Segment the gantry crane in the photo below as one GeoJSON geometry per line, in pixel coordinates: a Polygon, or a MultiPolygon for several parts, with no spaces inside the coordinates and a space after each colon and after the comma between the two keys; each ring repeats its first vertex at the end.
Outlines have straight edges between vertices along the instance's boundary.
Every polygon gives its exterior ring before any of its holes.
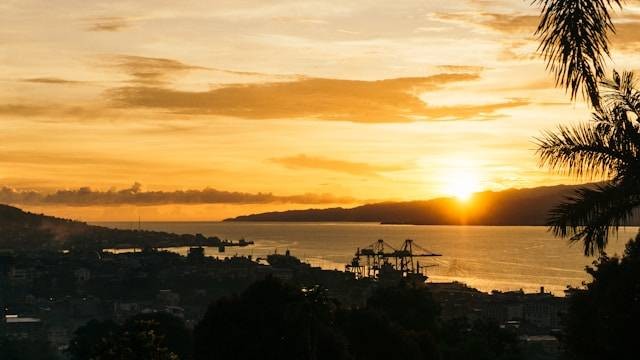
{"type": "Polygon", "coordinates": [[[405,240],[399,250],[386,243],[382,238],[362,249],[358,248],[355,255],[350,264],[346,264],[346,270],[355,274],[356,278],[370,277],[371,278],[379,278],[382,272],[397,272],[401,277],[406,277],[414,275],[422,275],[422,270],[428,266],[421,266],[419,262],[413,258],[428,257],[436,257],[442,255],[430,251],[420,246],[410,239],[405,240]]]}

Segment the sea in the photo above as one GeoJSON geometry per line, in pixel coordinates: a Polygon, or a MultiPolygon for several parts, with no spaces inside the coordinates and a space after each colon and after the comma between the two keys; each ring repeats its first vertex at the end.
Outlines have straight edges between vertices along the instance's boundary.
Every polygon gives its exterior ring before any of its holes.
{"type": "MultiPolygon", "coordinates": [[[[561,297],[568,286],[579,287],[590,278],[584,269],[596,259],[584,256],[581,244],[570,244],[566,240],[555,238],[546,227],[526,226],[456,226],[386,225],[373,223],[302,223],[268,222],[142,222],[100,222],[94,224],[121,229],[138,229],[195,234],[199,233],[233,241],[244,239],[254,241],[255,245],[244,247],[227,247],[225,253],[220,253],[217,247],[205,249],[206,255],[218,257],[245,256],[250,255],[257,260],[273,253],[284,254],[287,250],[293,255],[313,265],[326,269],[344,270],[358,248],[365,248],[380,239],[398,249],[405,239],[411,239],[422,248],[443,255],[438,257],[421,258],[421,265],[428,266],[426,272],[431,282],[457,281],[486,292],[494,290],[509,291],[522,289],[526,292],[537,292],[542,288],[561,297]]],[[[621,229],[611,240],[607,251],[609,255],[622,254],[625,243],[639,231],[635,226],[621,229]]],[[[166,249],[182,254],[189,252],[187,246],[166,249]]]]}

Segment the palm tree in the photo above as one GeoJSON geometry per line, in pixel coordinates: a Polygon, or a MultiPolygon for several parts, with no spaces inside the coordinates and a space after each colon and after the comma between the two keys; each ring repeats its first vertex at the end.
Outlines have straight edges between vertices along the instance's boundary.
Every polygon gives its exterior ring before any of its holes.
{"type": "Polygon", "coordinates": [[[592,121],[581,125],[572,127],[560,126],[556,132],[545,132],[543,138],[537,139],[540,164],[564,174],[581,177],[585,176],[600,177],[610,180],[592,187],[583,187],[565,201],[551,211],[549,225],[556,236],[567,237],[573,242],[583,241],[585,256],[604,252],[611,231],[615,232],[633,216],[640,205],[640,92],[635,87],[633,72],[626,72],[621,76],[615,71],[613,79],[600,82],[599,106],[594,111],[592,121]]]}
{"type": "Polygon", "coordinates": [[[568,90],[573,101],[581,93],[594,107],[593,121],[576,127],[559,127],[558,132],[545,132],[543,139],[538,139],[540,164],[569,175],[602,177],[609,180],[593,187],[583,187],[550,212],[549,225],[556,236],[568,237],[572,242],[583,240],[585,256],[604,252],[611,230],[615,231],[630,219],[640,204],[640,130],[638,120],[640,113],[640,97],[635,87],[633,73],[625,73],[621,76],[615,72],[612,80],[603,80],[605,71],[605,59],[610,55],[609,36],[616,31],[611,16],[615,8],[621,8],[624,0],[533,0],[533,4],[541,5],[541,18],[536,33],[541,42],[539,48],[547,63],[547,67],[555,74],[556,84],[568,90]]]}
{"type": "Polygon", "coordinates": [[[600,105],[598,82],[604,77],[604,58],[609,55],[609,35],[616,31],[611,18],[611,14],[615,7],[621,7],[622,0],[532,0],[543,8],[541,18],[536,34],[541,42],[539,48],[547,62],[547,66],[555,75],[556,83],[569,91],[573,101],[580,92],[585,96],[597,110],[600,105]]]}

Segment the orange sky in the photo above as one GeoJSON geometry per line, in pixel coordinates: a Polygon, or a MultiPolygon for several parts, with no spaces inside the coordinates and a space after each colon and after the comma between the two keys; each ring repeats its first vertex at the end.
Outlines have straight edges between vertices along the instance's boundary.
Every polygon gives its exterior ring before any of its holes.
{"type": "MultiPolygon", "coordinates": [[[[0,200],[36,211],[89,220],[211,220],[258,211],[335,206],[353,206],[367,201],[421,199],[459,193],[461,186],[468,190],[495,190],[574,182],[537,167],[532,138],[557,124],[588,120],[588,110],[582,102],[573,104],[556,88],[535,52],[537,44],[532,35],[538,12],[525,1],[462,0],[458,1],[278,1],[256,0],[193,1],[58,1],[3,0],[0,7],[0,200]]],[[[629,7],[616,20],[620,27],[611,64],[618,69],[638,69],[640,8],[629,7]]]]}

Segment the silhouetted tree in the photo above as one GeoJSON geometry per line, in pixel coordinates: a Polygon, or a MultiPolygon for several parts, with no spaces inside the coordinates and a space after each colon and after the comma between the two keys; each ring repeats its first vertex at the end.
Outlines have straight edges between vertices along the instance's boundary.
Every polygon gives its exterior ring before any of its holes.
{"type": "Polygon", "coordinates": [[[574,195],[551,211],[549,223],[556,236],[569,237],[571,241],[583,241],[585,255],[603,252],[607,244],[610,230],[615,231],[632,217],[640,204],[640,124],[638,120],[640,113],[640,92],[634,87],[635,83],[632,72],[622,74],[614,73],[613,79],[603,82],[603,106],[595,111],[591,122],[573,127],[560,126],[558,132],[547,132],[542,139],[538,139],[538,154],[543,165],[564,174],[576,176],[601,176],[610,180],[603,184],[590,188],[581,188],[574,195]]]}
{"type": "Polygon", "coordinates": [[[72,360],[84,360],[93,358],[98,354],[103,351],[105,347],[119,331],[119,326],[111,320],[102,321],[96,320],[92,320],[87,323],[76,330],[69,344],[67,353],[72,360]]]}
{"type": "Polygon", "coordinates": [[[135,329],[124,329],[114,337],[109,339],[104,348],[100,352],[90,359],[101,360],[138,360],[142,359],[157,360],[180,360],[179,356],[167,348],[165,343],[166,339],[164,335],[157,333],[153,328],[157,326],[152,322],[140,321],[135,329]]]}
{"type": "Polygon", "coordinates": [[[367,308],[382,315],[391,323],[402,329],[402,336],[409,339],[418,345],[422,358],[438,359],[438,351],[435,336],[438,330],[438,324],[440,308],[433,298],[430,291],[423,286],[419,286],[409,283],[402,282],[397,285],[379,288],[371,296],[367,302],[367,308]]]}
{"type": "Polygon", "coordinates": [[[428,330],[432,331],[436,329],[436,324],[440,310],[439,306],[434,300],[429,290],[423,286],[416,286],[403,282],[396,286],[383,287],[375,291],[367,301],[367,306],[383,313],[389,318],[407,330],[419,331],[428,330]]]}
{"type": "Polygon", "coordinates": [[[49,343],[45,340],[39,339],[13,339],[0,337],[0,359],[5,360],[60,360],[56,353],[49,343]]]}
{"type": "Polygon", "coordinates": [[[355,309],[348,311],[341,312],[338,317],[338,326],[347,338],[350,353],[354,360],[376,360],[399,359],[416,360],[429,358],[423,356],[420,346],[413,336],[392,321],[382,313],[369,309],[355,309]]]}
{"type": "Polygon", "coordinates": [[[500,328],[498,324],[494,322],[486,320],[479,320],[471,322],[466,319],[453,319],[443,323],[440,336],[442,357],[447,360],[515,360],[524,358],[516,334],[507,330],[500,328]]]}
{"type": "Polygon", "coordinates": [[[322,292],[317,289],[305,292],[272,278],[268,278],[252,285],[238,296],[221,299],[210,305],[204,317],[195,330],[195,340],[194,359],[276,359],[280,360],[293,359],[347,359],[346,347],[342,338],[332,330],[331,325],[335,305],[327,299],[322,292]]]}
{"type": "Polygon", "coordinates": [[[109,321],[101,321],[93,320],[81,327],[75,332],[67,352],[71,359],[84,360],[137,360],[142,359],[165,360],[186,360],[191,359],[191,334],[185,326],[183,321],[169,314],[163,313],[139,314],[125,321],[122,326],[109,321]]]}
{"type": "Polygon", "coordinates": [[[385,360],[389,359],[426,360],[490,359],[509,360],[522,358],[517,337],[512,333],[492,323],[478,322],[471,324],[466,321],[439,323],[439,308],[426,288],[404,284],[380,288],[374,292],[364,308],[344,308],[329,300],[320,287],[301,290],[274,279],[269,278],[255,283],[239,296],[221,299],[211,304],[205,316],[195,329],[195,341],[194,360],[213,359],[278,359],[385,360]]]}
{"type": "Polygon", "coordinates": [[[604,59],[610,54],[609,45],[609,36],[616,31],[611,16],[614,7],[621,7],[622,0],[533,0],[542,7],[542,15],[536,34],[541,41],[539,48],[542,52],[548,66],[555,76],[556,82],[570,92],[571,98],[575,99],[580,91],[589,100],[596,109],[600,107],[600,100],[598,84],[605,74],[604,59]]]}
{"type": "Polygon", "coordinates": [[[156,312],[158,313],[140,314],[136,315],[128,319],[123,325],[121,331],[132,333],[145,332],[151,331],[155,334],[162,336],[162,346],[167,348],[170,352],[175,354],[182,360],[190,360],[192,357],[192,336],[191,332],[185,325],[183,320],[165,312],[156,312]]]}
{"type": "Polygon", "coordinates": [[[584,360],[595,359],[636,359],[638,355],[637,343],[640,325],[640,233],[636,238],[628,243],[622,258],[602,256],[592,267],[588,267],[587,271],[593,278],[584,290],[574,290],[569,299],[569,309],[566,321],[565,333],[562,339],[571,358],[584,360]]]}
{"type": "Polygon", "coordinates": [[[623,0],[534,0],[542,9],[541,19],[536,32],[541,42],[539,48],[547,62],[548,68],[554,73],[557,84],[569,90],[573,100],[580,91],[588,98],[595,109],[592,123],[575,127],[560,127],[557,132],[547,132],[539,144],[538,151],[542,164],[572,175],[603,175],[609,182],[594,188],[584,188],[552,211],[549,223],[556,236],[569,237],[571,241],[583,241],[585,254],[602,253],[606,247],[610,229],[615,230],[633,215],[634,210],[640,203],[638,192],[638,151],[640,143],[639,137],[638,116],[640,112],[640,97],[634,83],[632,72],[621,75],[614,71],[612,80],[601,81],[605,75],[605,58],[610,55],[609,38],[616,31],[612,19],[612,12],[623,5],[623,0]]]}

